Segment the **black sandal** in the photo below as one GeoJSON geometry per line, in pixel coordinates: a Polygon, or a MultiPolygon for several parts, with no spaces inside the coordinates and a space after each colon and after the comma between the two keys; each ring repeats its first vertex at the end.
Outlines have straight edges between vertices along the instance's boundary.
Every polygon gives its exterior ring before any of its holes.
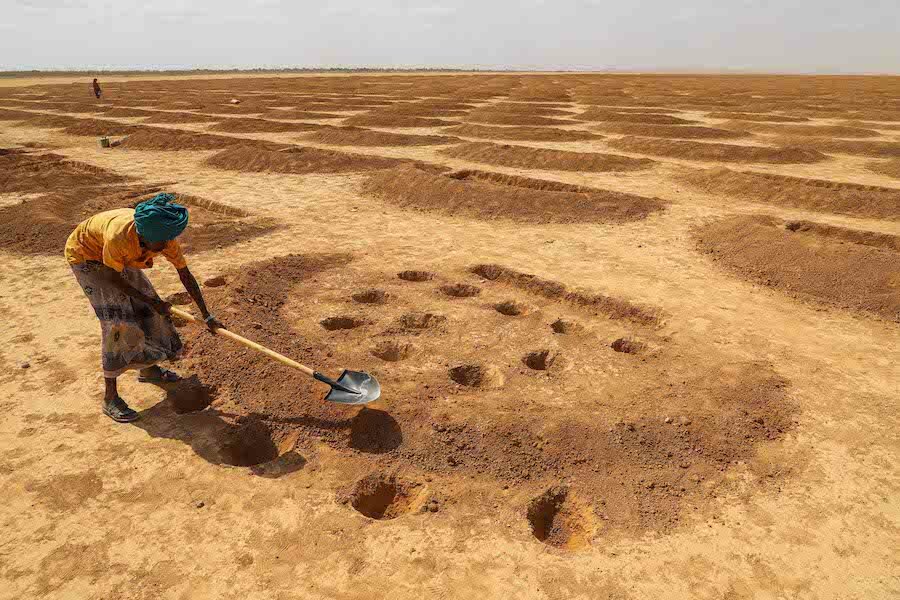
{"type": "Polygon", "coordinates": [[[150,376],[138,375],[138,382],[160,384],[175,383],[181,380],[181,376],[174,372],[166,369],[159,368],[159,375],[150,376]]]}
{"type": "Polygon", "coordinates": [[[121,423],[128,423],[138,420],[140,417],[138,413],[129,407],[125,401],[117,396],[112,402],[104,401],[103,413],[115,421],[121,423]]]}

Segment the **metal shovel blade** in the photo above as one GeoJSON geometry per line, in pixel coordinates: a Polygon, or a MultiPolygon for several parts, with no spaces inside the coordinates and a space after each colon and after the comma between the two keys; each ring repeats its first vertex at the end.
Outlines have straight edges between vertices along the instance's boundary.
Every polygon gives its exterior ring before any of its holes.
{"type": "Polygon", "coordinates": [[[324,376],[315,376],[318,380],[330,384],[332,388],[325,398],[326,401],[353,405],[366,404],[378,399],[381,391],[380,385],[376,379],[367,373],[345,370],[335,382],[324,376]]]}

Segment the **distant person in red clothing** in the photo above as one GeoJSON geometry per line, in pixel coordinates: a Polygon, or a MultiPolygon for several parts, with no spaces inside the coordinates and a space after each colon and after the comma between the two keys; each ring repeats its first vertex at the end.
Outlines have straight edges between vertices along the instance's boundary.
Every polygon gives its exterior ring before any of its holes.
{"type": "Polygon", "coordinates": [[[101,98],[102,92],[97,78],[94,78],[92,84],[93,92],[95,96],[98,100],[101,98]]]}

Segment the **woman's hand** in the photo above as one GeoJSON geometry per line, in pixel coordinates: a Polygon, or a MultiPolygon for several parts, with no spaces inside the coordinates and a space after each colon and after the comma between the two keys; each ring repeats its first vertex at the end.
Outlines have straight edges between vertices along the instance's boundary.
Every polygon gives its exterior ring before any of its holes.
{"type": "Polygon", "coordinates": [[[214,316],[211,314],[209,314],[205,317],[204,322],[211,333],[215,333],[217,329],[225,329],[224,325],[214,316]]]}

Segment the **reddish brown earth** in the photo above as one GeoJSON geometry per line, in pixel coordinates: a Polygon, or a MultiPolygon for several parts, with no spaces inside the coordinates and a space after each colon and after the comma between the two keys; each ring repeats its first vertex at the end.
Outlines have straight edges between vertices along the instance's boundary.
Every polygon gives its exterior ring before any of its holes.
{"type": "Polygon", "coordinates": [[[363,188],[366,193],[405,208],[471,216],[478,219],[507,219],[518,222],[535,223],[622,222],[642,219],[663,208],[664,203],[656,199],[599,189],[580,191],[554,190],[551,182],[511,178],[499,181],[475,177],[469,178],[467,172],[460,175],[432,173],[411,167],[380,171],[368,179],[363,188]]]}
{"type": "Polygon", "coordinates": [[[742,216],[725,219],[699,228],[696,234],[700,248],[717,262],[752,281],[805,299],[875,314],[889,320],[900,322],[900,237],[801,222],[784,222],[770,217],[742,216]]]}
{"type": "Polygon", "coordinates": [[[442,150],[441,155],[500,166],[540,169],[603,172],[604,171],[637,171],[651,168],[656,162],[645,158],[634,158],[612,154],[576,152],[536,148],[524,146],[495,144],[484,142],[470,142],[442,150]]]}

